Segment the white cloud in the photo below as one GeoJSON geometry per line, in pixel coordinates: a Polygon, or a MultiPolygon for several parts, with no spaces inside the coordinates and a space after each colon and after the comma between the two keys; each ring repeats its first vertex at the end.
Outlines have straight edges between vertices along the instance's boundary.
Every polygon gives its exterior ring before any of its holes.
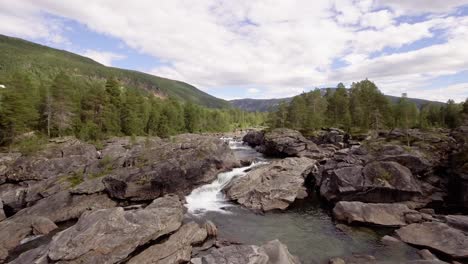
{"type": "Polygon", "coordinates": [[[90,58],[98,62],[107,66],[112,66],[112,62],[116,60],[120,60],[125,58],[125,56],[118,54],[110,52],[91,50],[86,50],[82,55],[90,58]]]}
{"type": "MultiPolygon", "coordinates": [[[[31,0],[15,1],[0,0],[0,33],[35,38],[44,38],[60,40],[62,27],[44,14],[76,20],[96,32],[117,38],[126,46],[157,58],[164,64],[148,71],[153,74],[189,82],[204,90],[225,89],[236,87],[259,87],[258,95],[269,97],[289,96],[299,93],[305,88],[330,83],[355,81],[367,77],[375,79],[386,91],[400,91],[400,85],[418,87],[432,78],[458,72],[466,68],[466,53],[461,46],[467,35],[466,18],[450,15],[455,7],[466,4],[468,0],[413,0],[409,1],[391,0],[293,0],[289,1],[269,0],[240,0],[236,1],[204,0],[191,1],[181,0],[142,0],[136,2],[104,0],[89,1],[84,5],[82,1],[31,0]],[[389,48],[398,49],[435,36],[435,29],[444,32],[445,43],[424,47],[416,47],[412,50],[387,54],[389,48]],[[417,15],[428,12],[430,16],[418,17],[417,22],[401,23],[400,16],[417,15]],[[342,60],[349,63],[338,71],[331,66],[335,60],[342,60]]],[[[86,55],[107,65],[120,58],[118,54],[89,50],[86,55]]]]}

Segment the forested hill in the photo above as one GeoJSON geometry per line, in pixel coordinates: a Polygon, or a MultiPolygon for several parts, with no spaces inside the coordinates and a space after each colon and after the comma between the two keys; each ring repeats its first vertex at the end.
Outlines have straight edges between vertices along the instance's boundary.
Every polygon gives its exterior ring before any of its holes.
{"type": "MultiPolygon", "coordinates": [[[[246,111],[255,112],[257,111],[262,112],[266,112],[276,110],[279,105],[284,102],[287,103],[291,102],[294,97],[287,97],[289,98],[265,99],[252,99],[248,98],[244,99],[237,99],[229,101],[233,107],[246,111]]],[[[419,109],[424,105],[430,103],[440,104],[442,105],[443,103],[431,101],[423,99],[412,98],[408,98],[409,101],[415,103],[419,109]]],[[[400,97],[385,95],[392,103],[397,103],[400,97]]],[[[336,90],[336,88],[321,88],[322,95],[324,95],[328,89],[332,91],[336,90]]]]}
{"type": "Polygon", "coordinates": [[[223,108],[231,106],[227,101],[212,96],[204,92],[189,84],[182,82],[159,77],[135,71],[120,69],[111,67],[107,67],[88,58],[76,54],[61,50],[55,49],[20,39],[6,36],[0,34],[0,81],[7,76],[14,72],[27,72],[29,76],[33,76],[32,81],[37,81],[48,80],[56,76],[58,72],[65,71],[70,75],[80,76],[91,79],[102,79],[115,78],[122,82],[129,87],[133,87],[148,91],[160,97],[172,97],[184,101],[189,101],[204,106],[214,108],[223,108]]]}

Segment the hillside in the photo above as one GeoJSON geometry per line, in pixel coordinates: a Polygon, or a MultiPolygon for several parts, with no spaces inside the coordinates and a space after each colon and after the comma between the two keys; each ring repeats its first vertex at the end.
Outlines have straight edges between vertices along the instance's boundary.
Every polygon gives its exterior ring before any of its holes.
{"type": "Polygon", "coordinates": [[[145,90],[155,94],[161,97],[173,97],[185,101],[189,101],[201,105],[213,108],[221,108],[230,107],[228,102],[210,95],[189,84],[182,82],[159,77],[148,74],[135,71],[116,68],[111,67],[107,67],[91,59],[69,52],[52,48],[16,38],[0,35],[0,82],[2,77],[16,71],[28,72],[32,75],[42,80],[50,78],[55,75],[60,71],[65,71],[76,76],[82,76],[92,79],[105,79],[111,77],[115,77],[128,86],[145,90]]]}
{"type": "MultiPolygon", "coordinates": [[[[294,97],[287,97],[289,98],[265,99],[252,99],[248,98],[244,99],[237,99],[229,101],[233,107],[243,110],[253,112],[259,111],[260,112],[267,112],[275,109],[280,103],[284,102],[289,103],[294,97]]],[[[423,99],[413,98],[407,98],[412,102],[416,104],[418,108],[422,107],[425,104],[429,103],[444,104],[440,102],[431,101],[423,99]]],[[[396,103],[400,97],[385,95],[392,103],[396,103]]],[[[321,88],[322,94],[325,94],[326,90],[330,89],[334,90],[336,88],[321,88]]]]}

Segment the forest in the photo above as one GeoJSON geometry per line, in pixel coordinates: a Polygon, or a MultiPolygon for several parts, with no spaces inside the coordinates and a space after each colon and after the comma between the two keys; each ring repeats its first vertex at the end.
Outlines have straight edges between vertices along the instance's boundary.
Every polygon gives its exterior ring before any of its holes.
{"type": "Polygon", "coordinates": [[[468,98],[464,103],[458,104],[451,99],[445,104],[436,102],[428,103],[419,107],[403,94],[397,103],[391,103],[372,81],[366,79],[352,84],[350,89],[346,89],[342,83],[338,84],[337,89],[328,89],[324,96],[319,89],[294,97],[290,104],[283,103],[274,111],[270,113],[268,120],[269,128],[287,127],[307,133],[325,127],[338,127],[350,132],[361,132],[370,130],[400,128],[419,128],[423,129],[434,128],[454,128],[460,125],[462,118],[462,114],[468,114],[468,98]]]}
{"type": "Polygon", "coordinates": [[[16,72],[1,80],[4,86],[0,91],[0,135],[1,145],[9,145],[20,139],[26,133],[35,132],[36,138],[58,137],[69,135],[73,135],[82,140],[98,142],[112,136],[154,136],[165,137],[182,133],[225,132],[240,128],[256,126],[263,124],[265,119],[265,113],[249,113],[231,108],[212,109],[195,104],[189,101],[184,102],[178,99],[170,97],[164,98],[150,92],[125,86],[115,78],[110,78],[106,80],[90,79],[61,72],[49,81],[32,81],[28,74],[16,72]]]}

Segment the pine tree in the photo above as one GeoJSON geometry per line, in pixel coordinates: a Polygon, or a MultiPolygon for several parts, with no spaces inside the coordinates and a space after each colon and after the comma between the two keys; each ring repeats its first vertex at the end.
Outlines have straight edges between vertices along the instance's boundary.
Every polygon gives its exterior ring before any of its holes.
{"type": "Polygon", "coordinates": [[[48,104],[51,104],[45,109],[51,109],[45,114],[47,115],[48,125],[47,130],[50,131],[50,135],[59,136],[63,135],[72,128],[73,123],[73,119],[75,115],[76,107],[73,103],[72,99],[73,95],[73,85],[68,75],[61,71],[55,78],[50,89],[50,94],[48,97],[48,104]]]}
{"type": "Polygon", "coordinates": [[[2,144],[7,144],[12,142],[15,138],[23,133],[36,129],[38,118],[39,120],[39,114],[36,107],[36,98],[34,98],[34,89],[29,78],[23,74],[15,73],[6,83],[6,88],[2,90],[0,105],[0,139],[2,144]]]}

